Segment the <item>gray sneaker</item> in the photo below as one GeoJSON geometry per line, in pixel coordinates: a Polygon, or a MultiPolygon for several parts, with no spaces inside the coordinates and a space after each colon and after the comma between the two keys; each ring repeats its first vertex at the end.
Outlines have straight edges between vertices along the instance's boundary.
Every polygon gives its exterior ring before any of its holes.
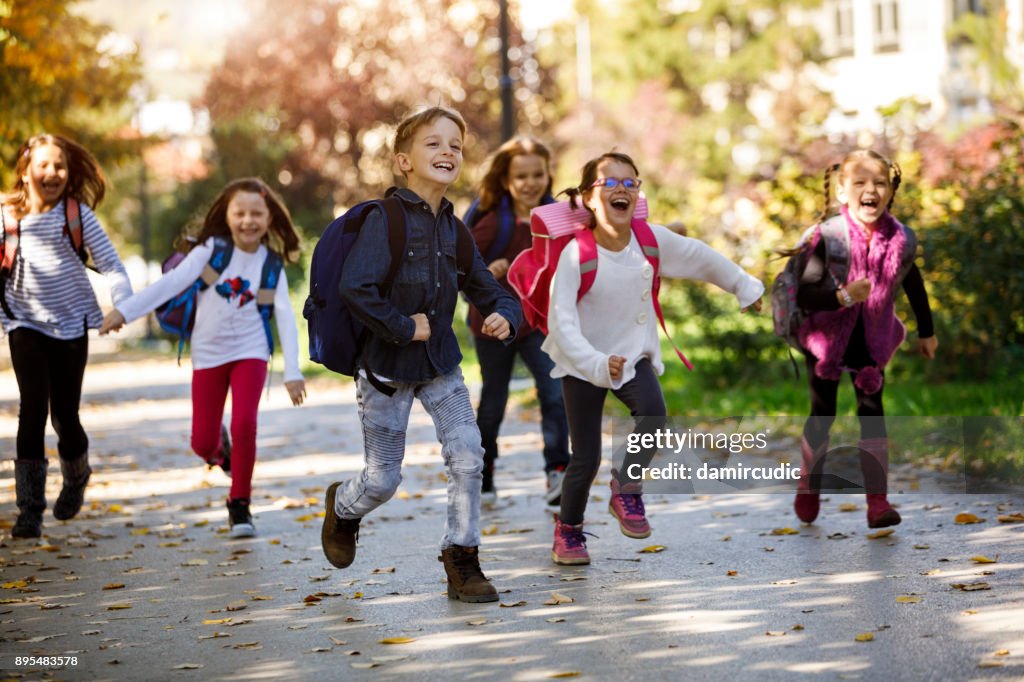
{"type": "Polygon", "coordinates": [[[557,469],[550,471],[547,475],[547,481],[546,504],[549,506],[559,506],[561,498],[562,486],[565,475],[564,469],[557,469]]]}

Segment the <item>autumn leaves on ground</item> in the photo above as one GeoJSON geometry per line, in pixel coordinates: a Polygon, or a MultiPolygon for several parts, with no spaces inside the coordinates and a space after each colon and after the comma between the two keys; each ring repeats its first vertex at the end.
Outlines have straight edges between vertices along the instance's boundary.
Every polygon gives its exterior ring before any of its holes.
{"type": "MultiPolygon", "coordinates": [[[[87,370],[83,412],[96,471],[80,518],[57,523],[48,510],[41,543],[10,540],[9,529],[15,514],[12,465],[18,396],[9,370],[0,376],[0,446],[5,457],[0,470],[0,668],[9,679],[310,679],[325,672],[332,679],[586,678],[791,679],[795,673],[823,674],[832,679],[1020,678],[1024,673],[1024,501],[1020,495],[897,495],[904,524],[875,533],[866,529],[862,497],[833,495],[812,527],[797,524],[788,495],[653,495],[648,506],[654,534],[642,542],[623,537],[608,515],[607,461],[593,489],[586,525],[592,566],[567,568],[551,564],[551,512],[544,510],[539,427],[528,409],[509,415],[503,432],[498,505],[482,514],[482,566],[502,594],[498,605],[467,605],[447,600],[437,548],[445,516],[445,483],[433,426],[421,409],[413,413],[402,491],[362,525],[358,557],[350,569],[334,570],[318,546],[323,492],[329,482],[352,475],[361,467],[361,439],[351,385],[327,380],[312,384],[308,405],[292,408],[277,377],[263,401],[254,492],[256,538],[232,541],[227,535],[226,478],[219,470],[206,470],[188,450],[189,372],[169,360],[142,357],[92,363],[87,370]]],[[[52,505],[61,481],[52,451],[47,494],[52,505]]]]}

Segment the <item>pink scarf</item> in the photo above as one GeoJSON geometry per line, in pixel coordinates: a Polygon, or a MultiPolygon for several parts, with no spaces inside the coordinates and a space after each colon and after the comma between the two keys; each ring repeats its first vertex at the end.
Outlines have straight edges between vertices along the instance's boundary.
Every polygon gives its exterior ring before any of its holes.
{"type": "MultiPolygon", "coordinates": [[[[897,280],[901,271],[901,261],[907,236],[902,224],[887,212],[879,220],[869,242],[868,233],[851,219],[847,208],[842,206],[850,237],[850,266],[847,283],[867,277],[872,286],[868,299],[862,303],[832,311],[818,311],[810,315],[800,330],[800,341],[818,360],[815,373],[823,379],[838,380],[843,370],[842,361],[859,313],[863,319],[866,345],[875,364],[857,371],[855,385],[868,394],[876,393],[882,387],[883,377],[881,372],[905,338],[906,328],[895,315],[893,301],[901,282],[897,280]]],[[[819,231],[814,240],[822,238],[819,231]]]]}

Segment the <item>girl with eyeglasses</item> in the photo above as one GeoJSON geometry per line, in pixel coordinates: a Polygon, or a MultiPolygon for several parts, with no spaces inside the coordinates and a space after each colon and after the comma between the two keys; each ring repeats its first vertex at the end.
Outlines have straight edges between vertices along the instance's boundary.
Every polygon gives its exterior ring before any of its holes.
{"type": "MultiPolygon", "coordinates": [[[[556,564],[590,564],[582,525],[590,488],[601,462],[602,410],[608,391],[628,407],[634,419],[634,432],[649,432],[665,426],[666,409],[658,378],[663,372],[657,320],[653,302],[654,271],[631,227],[641,184],[636,164],[625,154],[610,151],[586,163],[579,186],[565,190],[574,209],[578,199],[591,215],[590,225],[597,247],[597,275],[590,289],[577,301],[581,280],[579,246],[575,239],[562,250],[553,279],[548,318],[549,335],[542,347],[556,364],[552,375],[562,378],[563,397],[569,421],[572,454],[563,483],[560,511],[556,517],[552,557],[556,564]]],[[[742,310],[760,310],[763,284],[701,241],[679,235],[661,225],[651,225],[660,255],[660,275],[711,282],[736,296],[742,310]]],[[[646,538],[652,532],[645,515],[641,486],[613,468],[609,510],[627,537],[646,538]]],[[[655,451],[641,452],[637,461],[646,466],[655,451]]]]}

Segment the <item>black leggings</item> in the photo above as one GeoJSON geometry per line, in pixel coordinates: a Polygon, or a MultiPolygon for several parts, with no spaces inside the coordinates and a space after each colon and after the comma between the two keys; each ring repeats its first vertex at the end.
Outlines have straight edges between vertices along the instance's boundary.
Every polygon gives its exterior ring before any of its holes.
{"type": "MultiPolygon", "coordinates": [[[[575,377],[565,376],[562,380],[562,390],[569,425],[572,452],[563,483],[559,518],[565,523],[575,525],[582,523],[591,486],[600,468],[602,449],[602,422],[603,406],[609,389],[598,387],[575,377]]],[[[629,408],[635,423],[634,432],[651,432],[665,425],[666,406],[657,376],[649,360],[645,358],[636,364],[636,376],[618,389],[612,390],[613,395],[629,408]]],[[[634,463],[647,467],[656,452],[654,448],[630,456],[622,468],[634,463]]],[[[619,480],[625,480],[624,474],[619,480]]]]}
{"type": "MultiPolygon", "coordinates": [[[[811,354],[805,354],[808,373],[811,404],[811,414],[805,424],[803,434],[811,448],[816,451],[827,439],[829,431],[835,420],[837,409],[837,395],[840,381],[823,379],[815,374],[816,359],[811,354]]],[[[858,418],[861,424],[861,439],[886,438],[887,434],[884,419],[883,401],[884,383],[883,388],[871,395],[866,394],[854,384],[858,418]]],[[[852,384],[855,375],[850,374],[852,384]]]]}
{"type": "Polygon", "coordinates": [[[58,453],[63,460],[76,460],[88,451],[88,439],[79,419],[79,410],[84,373],[88,352],[88,335],[71,340],[59,340],[29,328],[16,328],[8,334],[12,362],[20,393],[19,419],[16,446],[18,459],[44,460],[44,439],[47,417],[52,410],[52,424],[58,437],[58,453]]]}

